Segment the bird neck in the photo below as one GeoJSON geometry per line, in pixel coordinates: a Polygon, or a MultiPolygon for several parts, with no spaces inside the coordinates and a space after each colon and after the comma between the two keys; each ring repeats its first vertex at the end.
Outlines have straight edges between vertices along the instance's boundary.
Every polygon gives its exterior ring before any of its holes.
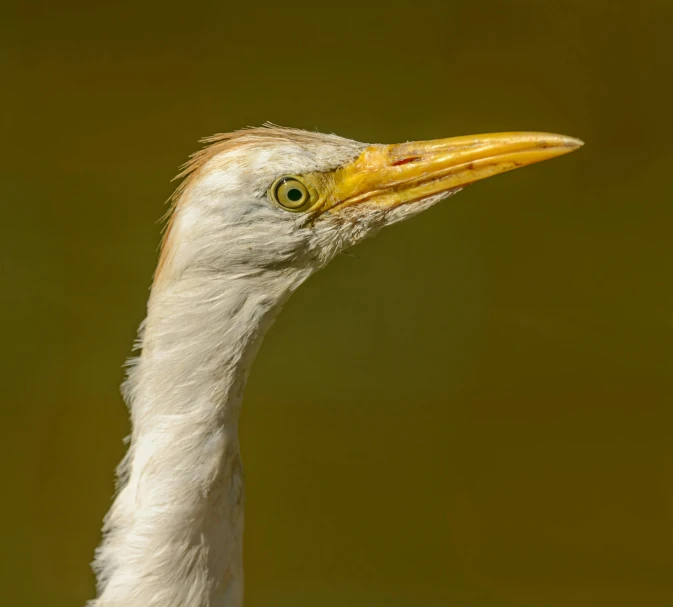
{"type": "Polygon", "coordinates": [[[247,375],[262,339],[282,304],[303,279],[283,277],[217,276],[184,277],[170,285],[155,286],[148,307],[148,316],[141,330],[142,353],[132,366],[123,390],[131,411],[132,431],[130,448],[119,470],[120,490],[104,524],[105,535],[94,564],[98,574],[99,596],[94,606],[163,607],[170,605],[189,605],[195,607],[238,607],[242,604],[243,586],[242,557],[243,509],[243,479],[238,437],[238,419],[247,375]]]}

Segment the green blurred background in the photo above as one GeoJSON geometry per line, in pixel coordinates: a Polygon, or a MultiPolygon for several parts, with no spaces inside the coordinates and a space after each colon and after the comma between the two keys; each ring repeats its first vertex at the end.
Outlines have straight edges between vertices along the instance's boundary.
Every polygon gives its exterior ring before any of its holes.
{"type": "Polygon", "coordinates": [[[242,445],[247,476],[246,607],[316,605],[509,607],[672,606],[673,600],[673,454],[671,449],[673,325],[671,166],[673,134],[671,82],[673,4],[670,0],[442,1],[373,6],[359,3],[230,3],[45,1],[3,6],[2,22],[2,248],[3,385],[1,603],[18,607],[80,605],[94,593],[89,564],[113,490],[113,470],[123,453],[129,421],[117,389],[147,297],[171,177],[204,135],[272,121],[378,143],[503,130],[545,130],[581,137],[588,145],[570,156],[480,183],[411,222],[396,226],[338,259],[299,290],[269,334],[250,378],[242,420],[242,445]]]}

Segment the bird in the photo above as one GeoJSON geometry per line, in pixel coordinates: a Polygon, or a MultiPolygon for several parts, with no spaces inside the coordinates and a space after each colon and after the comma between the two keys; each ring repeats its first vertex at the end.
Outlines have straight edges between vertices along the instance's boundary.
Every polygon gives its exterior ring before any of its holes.
{"type": "Polygon", "coordinates": [[[334,135],[268,124],[209,137],[182,168],[172,202],[147,305],[147,314],[139,329],[136,348],[140,355],[130,360],[122,391],[130,412],[131,430],[128,450],[117,469],[117,492],[104,520],[102,538],[92,565],[97,579],[96,598],[88,602],[89,607],[242,607],[244,591],[243,560],[244,484],[238,432],[239,416],[247,378],[263,337],[292,293],[307,279],[341,253],[385,227],[417,215],[478,180],[571,152],[584,144],[581,140],[561,135],[533,132],[509,132],[390,144],[366,144],[334,135]]]}

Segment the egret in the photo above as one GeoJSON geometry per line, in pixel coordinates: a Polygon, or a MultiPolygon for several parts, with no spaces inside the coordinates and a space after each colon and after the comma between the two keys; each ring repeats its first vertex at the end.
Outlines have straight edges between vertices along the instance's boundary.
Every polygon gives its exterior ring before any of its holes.
{"type": "Polygon", "coordinates": [[[414,216],[478,180],[573,151],[583,144],[576,139],[555,134],[523,132],[488,134],[391,145],[368,145],[338,136],[268,125],[203,139],[207,145],[184,166],[173,202],[147,307],[147,316],[140,328],[137,345],[141,354],[131,362],[122,391],[130,410],[132,429],[128,451],[118,468],[118,490],[104,521],[102,542],[96,552],[97,596],[90,607],[241,607],[243,600],[242,544],[244,491],[237,425],[246,379],[265,333],[291,294],[311,275],[340,253],[383,227],[414,216]]]}

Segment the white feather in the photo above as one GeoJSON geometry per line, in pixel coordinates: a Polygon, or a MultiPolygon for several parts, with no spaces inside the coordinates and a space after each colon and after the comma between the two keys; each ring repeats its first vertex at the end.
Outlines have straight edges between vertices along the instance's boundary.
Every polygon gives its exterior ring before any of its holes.
{"type": "Polygon", "coordinates": [[[99,594],[90,607],[240,607],[243,599],[242,543],[243,521],[243,477],[237,429],[242,396],[250,367],[263,337],[285,301],[303,281],[345,248],[376,232],[383,225],[404,219],[446,196],[437,196],[422,203],[386,211],[361,205],[309,225],[301,214],[289,213],[270,203],[265,192],[278,176],[332,170],[352,160],[365,146],[336,136],[309,134],[305,137],[256,137],[253,133],[245,141],[210,158],[178,201],[165,263],[151,293],[147,317],[139,333],[141,356],[130,366],[123,392],[130,409],[133,428],[129,451],[119,467],[119,491],[104,522],[104,538],[95,559],[99,594]]]}

